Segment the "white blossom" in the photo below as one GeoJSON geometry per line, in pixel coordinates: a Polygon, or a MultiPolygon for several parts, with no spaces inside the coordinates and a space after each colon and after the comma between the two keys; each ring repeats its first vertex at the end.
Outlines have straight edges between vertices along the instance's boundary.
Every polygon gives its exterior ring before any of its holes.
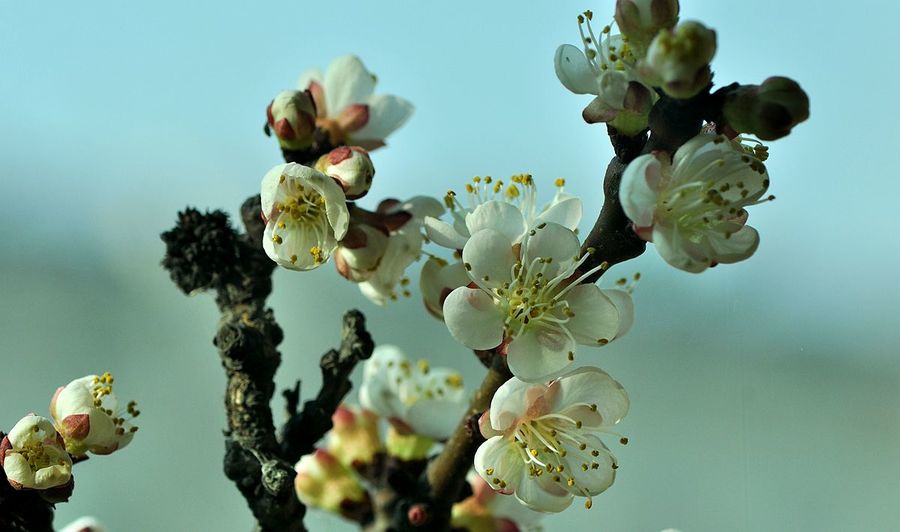
{"type": "Polygon", "coordinates": [[[61,436],[47,418],[31,414],[22,418],[0,442],[0,464],[10,485],[16,489],[47,489],[65,485],[71,478],[72,461],[61,436]]]}
{"type": "Polygon", "coordinates": [[[772,196],[762,198],[770,184],[764,164],[739,145],[720,135],[701,133],[679,148],[671,162],[665,153],[644,154],[630,163],[623,173],[620,189],[620,198],[625,213],[632,220],[636,233],[646,240],[654,242],[660,255],[673,267],[696,273],[718,263],[733,263],[749,258],[758,247],[759,236],[756,230],[746,224],[748,216],[746,207],[770,200],[772,196]]]}
{"type": "Polygon", "coordinates": [[[452,249],[462,249],[470,236],[481,229],[492,228],[502,232],[514,242],[519,242],[528,230],[541,222],[555,222],[575,231],[581,219],[582,207],[580,199],[564,192],[563,187],[566,182],[562,179],[556,179],[557,192],[548,204],[538,210],[536,186],[531,174],[518,174],[510,179],[511,183],[505,185],[502,180],[493,180],[490,176],[473,178],[473,182],[465,187],[468,197],[468,205],[464,205],[452,190],[444,199],[453,223],[448,223],[433,217],[425,218],[425,231],[430,240],[440,246],[452,249]]]}
{"type": "Polygon", "coordinates": [[[397,227],[392,229],[382,258],[374,272],[368,279],[359,285],[361,292],[375,304],[384,305],[389,301],[396,300],[401,295],[408,297],[411,293],[408,288],[410,281],[405,275],[408,267],[420,258],[424,241],[422,225],[426,216],[436,217],[444,213],[441,204],[434,198],[423,196],[416,196],[404,202],[384,201],[379,207],[379,213],[391,218],[406,213],[408,219],[397,227]]]}
{"type": "Polygon", "coordinates": [[[584,109],[583,117],[588,123],[609,122],[622,131],[632,134],[646,127],[646,116],[656,96],[641,82],[636,66],[639,58],[621,35],[613,34],[610,26],[602,27],[599,40],[590,24],[594,15],[589,11],[578,17],[580,37],[583,49],[566,43],[557,48],[554,60],[555,71],[560,81],[567,89],[576,94],[592,94],[597,97],[584,109]]]}
{"type": "Polygon", "coordinates": [[[339,185],[331,178],[311,168],[294,163],[277,165],[266,173],[261,183],[261,210],[266,223],[263,240],[263,247],[268,256],[281,266],[296,270],[308,270],[316,268],[328,260],[339,240],[343,238],[349,225],[349,214],[344,193],[339,185]]]}
{"type": "Polygon", "coordinates": [[[328,68],[324,77],[318,69],[307,70],[299,77],[298,86],[301,90],[309,89],[315,101],[317,113],[316,125],[328,131],[332,145],[346,144],[359,146],[369,150],[385,145],[385,139],[394,131],[403,125],[413,112],[413,105],[406,100],[392,95],[374,95],[376,76],[369,72],[357,56],[347,55],[336,58],[328,68]]]}
{"type": "Polygon", "coordinates": [[[537,225],[517,246],[507,234],[494,229],[482,229],[469,239],[462,252],[463,264],[476,288],[459,287],[446,297],[443,307],[444,320],[452,336],[468,348],[482,350],[498,348],[507,354],[508,367],[516,377],[529,382],[545,381],[558,375],[574,361],[577,344],[588,346],[603,346],[626,333],[634,316],[630,294],[620,290],[603,290],[593,284],[580,284],[583,280],[600,269],[603,265],[582,273],[578,268],[588,259],[588,254],[581,255],[579,241],[574,232],[558,224],[548,222],[537,225]]]}
{"type": "Polygon", "coordinates": [[[447,438],[451,433],[467,408],[466,397],[462,379],[459,373],[449,368],[432,368],[424,358],[413,364],[395,345],[379,345],[364,366],[363,381],[359,393],[359,400],[363,407],[387,418],[399,432],[415,434],[438,440],[447,438]]]}
{"type": "Polygon", "coordinates": [[[494,395],[490,408],[482,417],[480,425],[483,435],[488,439],[477,450],[474,461],[476,471],[493,489],[512,494],[525,505],[537,511],[558,512],[567,508],[575,497],[586,497],[585,506],[590,509],[593,497],[609,488],[614,481],[617,461],[598,436],[603,433],[615,434],[623,444],[628,440],[609,430],[628,412],[628,397],[621,385],[600,369],[586,366],[547,384],[528,384],[514,377],[502,385],[494,395]]]}
{"type": "Polygon", "coordinates": [[[124,447],[130,443],[138,427],[132,424],[132,420],[140,414],[135,401],[130,401],[123,408],[113,390],[113,376],[107,372],[102,375],[89,375],[75,380],[57,390],[51,402],[50,412],[58,430],[64,439],[68,452],[75,456],[80,456],[89,451],[94,454],[109,454],[124,447]]]}

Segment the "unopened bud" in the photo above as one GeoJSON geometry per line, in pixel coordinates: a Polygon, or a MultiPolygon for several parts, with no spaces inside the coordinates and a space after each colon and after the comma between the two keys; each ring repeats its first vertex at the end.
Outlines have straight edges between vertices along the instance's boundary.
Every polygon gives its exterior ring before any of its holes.
{"type": "Polygon", "coordinates": [[[379,433],[378,416],[371,411],[352,405],[345,404],[338,407],[332,417],[333,429],[329,432],[328,445],[328,450],[345,465],[355,468],[373,462],[377,453],[383,449],[379,433]]]}
{"type": "Polygon", "coordinates": [[[648,50],[646,59],[640,65],[641,74],[648,83],[660,87],[671,97],[682,99],[689,98],[697,94],[709,85],[712,76],[709,64],[716,51],[716,33],[698,22],[688,21],[678,25],[674,30],[661,30],[652,41],[648,50]]]}
{"type": "Polygon", "coordinates": [[[343,277],[353,282],[363,282],[372,277],[387,249],[389,237],[380,229],[364,224],[354,224],[349,229],[346,236],[340,243],[334,254],[336,268],[343,277]]]}
{"type": "Polygon", "coordinates": [[[366,150],[355,146],[342,146],[320,157],[316,164],[316,169],[332,177],[340,184],[344,191],[347,199],[354,200],[363,197],[370,189],[375,171],[374,166],[366,150]]]}
{"type": "Polygon", "coordinates": [[[302,149],[307,147],[312,143],[316,125],[316,108],[311,94],[308,90],[302,91],[288,91],[280,92],[267,108],[267,129],[277,137],[281,146],[288,149],[302,149]]]}
{"type": "Polygon", "coordinates": [[[334,455],[322,449],[318,449],[313,453],[302,457],[295,467],[297,474],[295,478],[295,489],[299,500],[307,506],[341,514],[348,508],[368,504],[369,496],[352,472],[342,465],[334,455]]]}
{"type": "Polygon", "coordinates": [[[618,0],[616,6],[615,19],[622,33],[628,37],[629,44],[635,48],[635,55],[642,56],[653,39],[662,30],[669,30],[677,24],[680,6],[678,0],[618,0]]]}
{"type": "Polygon", "coordinates": [[[395,428],[396,420],[389,420],[395,423],[389,427],[386,439],[386,448],[389,455],[404,461],[418,460],[426,458],[430,450],[434,445],[434,440],[430,438],[413,433],[407,430],[403,430],[403,433],[395,428]]]}
{"type": "Polygon", "coordinates": [[[762,140],[775,140],[788,135],[793,127],[809,118],[809,100],[807,95],[797,82],[785,77],[770,77],[760,85],[741,86],[728,95],[723,106],[723,114],[729,126],[737,132],[752,134],[762,140]]]}

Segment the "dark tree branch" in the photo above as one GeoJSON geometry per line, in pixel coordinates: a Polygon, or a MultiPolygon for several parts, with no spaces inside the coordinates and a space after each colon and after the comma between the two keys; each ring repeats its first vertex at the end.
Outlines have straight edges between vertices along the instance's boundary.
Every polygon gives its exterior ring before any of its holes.
{"type": "Polygon", "coordinates": [[[289,417],[281,430],[281,455],[290,462],[295,462],[302,456],[313,451],[315,443],[325,435],[332,427],[332,415],[340,403],[352,387],[349,376],[358,363],[370,357],[374,348],[374,342],[365,327],[365,318],[359,310],[351,310],[344,315],[340,346],[338,350],[330,350],[321,358],[322,385],[316,398],[305,403],[302,412],[296,413],[299,402],[299,382],[295,389],[285,392],[289,417]]]}
{"type": "Polygon", "coordinates": [[[241,209],[247,232],[240,236],[231,227],[225,214],[219,211],[203,214],[191,208],[181,213],[176,228],[161,235],[168,249],[163,263],[178,286],[186,292],[207,289],[215,289],[217,303],[222,314],[214,343],[218,349],[227,377],[225,405],[228,422],[224,468],[227,477],[235,482],[254,514],[262,531],[305,531],[302,520],[305,510],[294,494],[292,463],[282,459],[269,404],[274,392],[273,378],[281,357],[276,347],[282,341],[282,333],[265,301],[272,289],[271,276],[275,264],[266,257],[261,247],[261,221],[258,197],[249,199],[241,209]]]}

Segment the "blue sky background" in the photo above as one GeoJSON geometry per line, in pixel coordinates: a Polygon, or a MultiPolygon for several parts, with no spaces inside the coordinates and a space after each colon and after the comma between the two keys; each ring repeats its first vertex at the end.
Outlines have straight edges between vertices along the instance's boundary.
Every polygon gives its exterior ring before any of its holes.
{"type": "MultiPolygon", "coordinates": [[[[113,530],[248,530],[252,519],[237,491],[221,472],[224,379],[211,341],[217,318],[210,296],[183,297],[158,266],[163,250],[157,234],[173,224],[176,211],[188,204],[234,212],[279,158],[276,144],[261,134],[265,106],[280,89],[292,88],[301,70],[356,52],[379,77],[379,91],[403,95],[418,106],[413,119],[374,155],[377,181],[364,206],[386,196],[440,195],[475,175],[533,173],[549,197],[553,178],[567,177],[567,189],[584,197],[587,230],[602,201],[599,182],[611,153],[603,127],[584,125],[579,112],[588,99],[562,89],[553,72],[553,52],[560,43],[578,43],[575,15],[586,8],[611,19],[613,1],[595,2],[253,2],[0,2],[0,427],[9,427],[30,410],[43,415],[55,387],[83,374],[112,370],[122,395],[141,402],[141,432],[127,450],[78,465],[75,499],[59,508],[59,525],[85,513],[99,516],[113,530]]],[[[753,208],[750,220],[763,237],[753,260],[695,276],[669,268],[653,251],[612,271],[611,278],[641,270],[644,277],[635,295],[638,320],[630,336],[582,359],[601,366],[627,386],[633,409],[620,428],[633,442],[616,452],[622,465],[616,485],[587,511],[578,507],[546,520],[547,530],[653,531],[672,526],[689,532],[776,530],[900,530],[900,415],[897,309],[900,263],[896,240],[898,184],[894,126],[897,46],[894,29],[900,7],[884,1],[808,2],[685,0],[681,18],[701,20],[717,30],[716,80],[758,83],[771,74],[797,78],[812,97],[812,118],[788,138],[770,145],[769,171],[777,201],[753,208]]],[[[349,306],[367,311],[375,338],[462,370],[474,389],[481,368],[413,298],[380,310],[327,267],[311,273],[278,272],[272,304],[286,333],[278,382],[283,388],[301,376],[307,394],[318,388],[317,357],[337,341],[339,316],[349,306]]],[[[341,529],[332,518],[312,514],[310,527],[341,529]]]]}

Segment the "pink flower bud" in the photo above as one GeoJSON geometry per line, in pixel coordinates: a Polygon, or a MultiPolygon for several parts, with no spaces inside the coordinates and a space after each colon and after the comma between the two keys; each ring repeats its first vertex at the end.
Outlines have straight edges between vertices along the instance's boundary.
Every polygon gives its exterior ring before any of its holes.
{"type": "Polygon", "coordinates": [[[267,124],[271,131],[275,134],[283,148],[294,149],[300,149],[308,147],[312,142],[316,126],[316,109],[312,94],[308,91],[281,91],[267,108],[267,124]]]}
{"type": "Polygon", "coordinates": [[[332,177],[340,184],[347,198],[351,200],[362,198],[370,189],[375,172],[374,166],[366,150],[355,146],[343,146],[333,150],[319,159],[316,165],[316,169],[323,173],[332,177]]]}
{"type": "Polygon", "coordinates": [[[380,229],[364,224],[357,224],[350,227],[345,238],[340,243],[334,254],[336,268],[341,275],[352,282],[364,282],[372,277],[387,249],[389,236],[380,229]]]}
{"type": "Polygon", "coordinates": [[[328,450],[345,465],[355,468],[372,462],[377,454],[383,450],[378,427],[378,417],[373,412],[353,405],[345,404],[338,407],[332,417],[333,427],[329,433],[328,442],[328,450]]]}
{"type": "Polygon", "coordinates": [[[299,500],[307,506],[341,514],[350,509],[369,506],[369,496],[352,472],[342,465],[334,455],[323,449],[318,449],[312,454],[303,456],[296,465],[295,489],[299,500]]]}

